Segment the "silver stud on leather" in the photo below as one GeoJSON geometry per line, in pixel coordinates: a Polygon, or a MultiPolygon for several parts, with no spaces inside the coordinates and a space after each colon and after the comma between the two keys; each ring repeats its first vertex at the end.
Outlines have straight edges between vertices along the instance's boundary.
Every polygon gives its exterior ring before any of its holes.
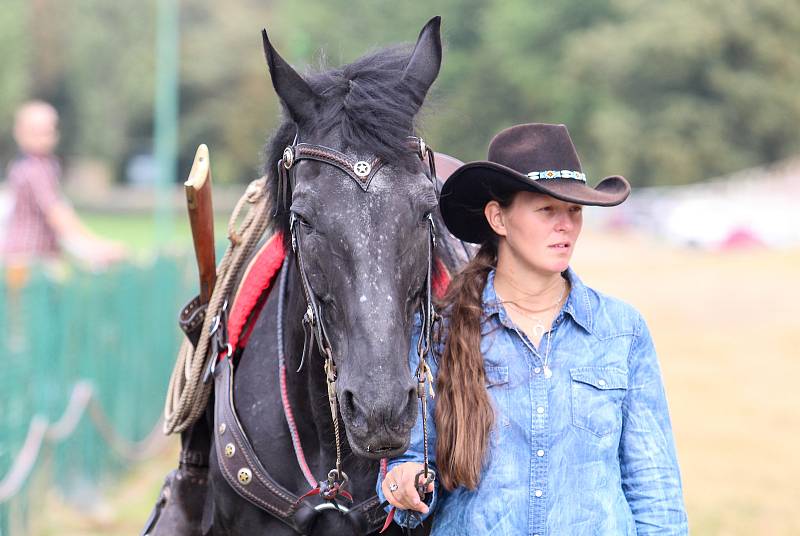
{"type": "Polygon", "coordinates": [[[356,175],[360,178],[365,178],[370,174],[371,170],[371,166],[368,162],[364,161],[358,161],[354,164],[353,169],[356,175]]]}
{"type": "Polygon", "coordinates": [[[248,485],[252,479],[252,474],[249,468],[240,468],[237,475],[240,483],[244,485],[248,485]]]}
{"type": "Polygon", "coordinates": [[[225,453],[226,457],[231,458],[235,453],[236,449],[234,445],[235,444],[229,443],[225,446],[225,453]]]}

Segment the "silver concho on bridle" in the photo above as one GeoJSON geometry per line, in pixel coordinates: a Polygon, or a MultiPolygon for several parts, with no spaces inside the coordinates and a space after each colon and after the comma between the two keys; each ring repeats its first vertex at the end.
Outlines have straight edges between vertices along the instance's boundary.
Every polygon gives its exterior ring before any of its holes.
{"type": "Polygon", "coordinates": [[[361,160],[356,162],[353,166],[353,170],[356,175],[360,178],[364,178],[368,177],[370,173],[372,168],[371,164],[365,161],[361,160]]]}

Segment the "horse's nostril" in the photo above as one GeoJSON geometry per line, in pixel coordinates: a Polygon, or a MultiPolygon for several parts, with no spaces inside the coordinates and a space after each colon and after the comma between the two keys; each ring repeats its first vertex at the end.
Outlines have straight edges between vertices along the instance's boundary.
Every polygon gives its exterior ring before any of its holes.
{"type": "Polygon", "coordinates": [[[342,402],[341,400],[342,409],[346,414],[353,415],[356,413],[356,410],[353,392],[349,390],[345,390],[343,393],[342,402]]]}
{"type": "Polygon", "coordinates": [[[406,393],[406,395],[396,407],[393,412],[393,421],[389,426],[394,432],[403,432],[411,423],[412,425],[411,416],[416,413],[412,410],[416,407],[417,392],[415,387],[410,387],[406,393]]]}
{"type": "Polygon", "coordinates": [[[417,390],[414,386],[408,390],[407,403],[406,407],[403,408],[404,412],[411,408],[415,405],[417,397],[417,390]]]}
{"type": "Polygon", "coordinates": [[[352,425],[359,428],[363,428],[367,426],[367,416],[364,411],[361,410],[356,402],[354,393],[349,390],[344,390],[342,398],[340,403],[341,407],[342,415],[349,419],[352,425]]]}

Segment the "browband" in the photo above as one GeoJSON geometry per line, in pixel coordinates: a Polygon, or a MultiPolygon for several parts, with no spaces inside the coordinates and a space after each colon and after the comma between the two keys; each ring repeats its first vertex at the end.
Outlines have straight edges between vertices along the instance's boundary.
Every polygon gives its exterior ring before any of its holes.
{"type": "MultiPolygon", "coordinates": [[[[297,162],[304,159],[317,161],[335,166],[350,176],[364,191],[368,190],[371,180],[383,164],[379,157],[373,157],[370,161],[360,160],[327,146],[305,143],[299,143],[296,135],[292,145],[286,147],[281,158],[277,164],[278,190],[275,211],[288,209],[292,186],[288,172],[297,162]]],[[[421,160],[428,158],[431,179],[435,186],[435,168],[433,152],[421,137],[409,136],[408,141],[409,149],[417,153],[421,160]]]]}

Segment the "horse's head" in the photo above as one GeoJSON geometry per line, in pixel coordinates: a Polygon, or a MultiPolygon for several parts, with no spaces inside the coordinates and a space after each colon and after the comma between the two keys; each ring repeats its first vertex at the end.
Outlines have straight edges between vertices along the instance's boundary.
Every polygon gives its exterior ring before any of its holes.
{"type": "Polygon", "coordinates": [[[264,34],[264,46],[273,85],[284,106],[287,118],[272,142],[267,164],[272,167],[272,197],[279,204],[281,176],[285,177],[286,209],[276,222],[296,240],[312,301],[317,305],[323,340],[329,341],[338,376],[336,384],[340,408],[351,447],[358,454],[374,458],[397,455],[407,448],[409,433],[417,414],[415,385],[408,363],[412,322],[425,293],[430,235],[429,217],[437,203],[435,187],[422,154],[412,142],[414,118],[438,73],[442,56],[438,16],[425,25],[413,50],[394,48],[379,51],[343,67],[303,78],[282,59],[264,34]],[[275,166],[282,153],[288,170],[275,172],[275,166]]]}

